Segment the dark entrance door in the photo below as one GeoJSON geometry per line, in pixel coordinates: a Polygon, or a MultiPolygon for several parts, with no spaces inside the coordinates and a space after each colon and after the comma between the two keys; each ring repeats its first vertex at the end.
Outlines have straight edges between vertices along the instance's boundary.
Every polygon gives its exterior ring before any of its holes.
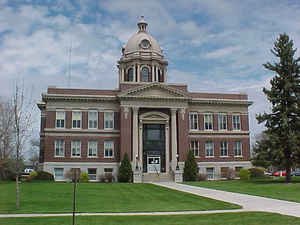
{"type": "Polygon", "coordinates": [[[143,127],[143,172],[153,172],[153,168],[156,172],[165,172],[166,168],[165,149],[165,125],[163,124],[144,124],[143,127]],[[153,165],[148,165],[148,163],[154,164],[153,163],[153,162],[157,162],[156,163],[155,169],[153,165]],[[161,160],[157,160],[153,161],[154,158],[158,159],[159,158],[161,160]],[[152,171],[147,171],[150,169],[152,171]],[[160,171],[156,171],[158,169],[160,171]]]}

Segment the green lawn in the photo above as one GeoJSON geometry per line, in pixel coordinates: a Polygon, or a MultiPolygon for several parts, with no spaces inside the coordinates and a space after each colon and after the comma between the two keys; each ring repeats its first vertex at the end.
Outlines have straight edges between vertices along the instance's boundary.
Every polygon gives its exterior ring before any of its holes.
{"type": "MultiPolygon", "coordinates": [[[[109,184],[97,183],[78,183],[77,204],[77,211],[82,212],[133,212],[166,211],[201,210],[234,209],[240,208],[240,206],[194,195],[165,188],[149,184],[108,183],[109,184]]],[[[73,184],[69,183],[39,182],[41,183],[21,183],[21,210],[15,210],[15,183],[11,183],[0,183],[0,213],[42,213],[71,212],[72,206],[73,184]]]]}
{"type": "MultiPolygon", "coordinates": [[[[211,225],[278,225],[276,224],[285,225],[300,225],[300,218],[285,216],[279,214],[275,214],[259,212],[250,212],[248,213],[226,213],[218,214],[196,215],[156,216],[80,216],[76,217],[76,225],[113,225],[117,224],[136,225],[211,225]]],[[[72,217],[47,217],[41,218],[0,218],[0,225],[46,225],[67,225],[72,224],[72,217]]]]}
{"type": "Polygon", "coordinates": [[[292,182],[288,184],[284,183],[284,179],[275,178],[275,179],[270,178],[268,179],[257,179],[246,181],[236,180],[226,181],[228,180],[222,181],[212,181],[190,182],[185,182],[185,184],[196,186],[209,188],[228,191],[232,192],[243,193],[247,194],[267,197],[277,199],[285,200],[289,201],[300,202],[300,179],[297,177],[293,177],[292,182]]]}

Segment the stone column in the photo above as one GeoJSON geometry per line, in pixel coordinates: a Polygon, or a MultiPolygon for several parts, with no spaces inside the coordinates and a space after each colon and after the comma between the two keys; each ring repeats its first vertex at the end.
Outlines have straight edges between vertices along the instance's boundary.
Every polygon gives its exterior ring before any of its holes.
{"type": "Polygon", "coordinates": [[[122,82],[124,82],[124,78],[125,70],[123,67],[121,70],[121,78],[122,82]]]}
{"type": "Polygon", "coordinates": [[[152,82],[154,82],[154,78],[155,74],[154,71],[155,69],[153,68],[155,68],[153,64],[152,66],[152,82]]]}
{"type": "Polygon", "coordinates": [[[140,66],[138,63],[137,68],[137,82],[140,82],[140,66]]]}
{"type": "Polygon", "coordinates": [[[172,144],[172,170],[175,171],[177,162],[176,156],[177,152],[177,128],[176,115],[177,109],[171,109],[171,126],[172,132],[171,130],[172,144]]]}
{"type": "Polygon", "coordinates": [[[156,66],[156,71],[155,78],[156,76],[155,80],[158,82],[159,82],[158,71],[158,66],[156,66]]]}
{"type": "Polygon", "coordinates": [[[136,107],[134,107],[132,108],[133,112],[133,116],[132,131],[132,143],[133,153],[132,151],[133,159],[133,170],[135,170],[136,166],[136,161],[137,161],[136,157],[138,154],[138,109],[140,108],[136,107]]]}
{"type": "Polygon", "coordinates": [[[136,64],[134,64],[133,69],[133,82],[136,82],[136,64]]]}
{"type": "Polygon", "coordinates": [[[142,121],[140,121],[139,126],[139,165],[142,172],[143,170],[143,125],[142,121]]]}
{"type": "Polygon", "coordinates": [[[166,138],[165,142],[166,160],[166,173],[169,173],[169,169],[170,165],[169,164],[170,160],[169,151],[169,125],[168,121],[165,125],[165,140],[166,138]]]}

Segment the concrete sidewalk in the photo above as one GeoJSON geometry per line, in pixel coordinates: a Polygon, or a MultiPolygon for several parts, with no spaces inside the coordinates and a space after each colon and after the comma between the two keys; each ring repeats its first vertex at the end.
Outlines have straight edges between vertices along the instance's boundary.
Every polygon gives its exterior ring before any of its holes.
{"type": "Polygon", "coordinates": [[[198,187],[182,184],[171,182],[167,182],[163,183],[154,183],[154,184],[176,190],[185,192],[218,200],[232,203],[237,204],[242,206],[244,211],[260,211],[269,212],[298,217],[300,217],[300,203],[291,202],[282,200],[279,200],[262,197],[244,194],[235,193],[217,190],[205,188],[198,187]]]}

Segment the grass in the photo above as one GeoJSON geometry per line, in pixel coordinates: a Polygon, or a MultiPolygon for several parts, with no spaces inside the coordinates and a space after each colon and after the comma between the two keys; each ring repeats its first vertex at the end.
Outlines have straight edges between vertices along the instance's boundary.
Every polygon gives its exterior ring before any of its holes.
{"type": "MultiPolygon", "coordinates": [[[[240,206],[207,198],[194,195],[165,188],[150,184],[106,183],[108,184],[98,183],[78,183],[77,202],[77,212],[138,212],[161,211],[178,211],[201,210],[235,209],[240,208],[240,206]]],[[[15,210],[15,183],[10,183],[0,183],[0,213],[56,213],[71,212],[72,208],[73,184],[69,183],[40,182],[38,183],[23,183],[20,185],[21,189],[21,210],[15,210]]]]}
{"type": "MultiPolygon", "coordinates": [[[[273,225],[277,224],[292,225],[300,225],[300,218],[269,213],[259,212],[246,212],[244,213],[227,213],[217,214],[195,215],[155,216],[76,216],[76,225],[113,225],[117,224],[136,225],[185,225],[185,224],[192,225],[241,225],[273,225]]],[[[36,218],[0,218],[0,224],[3,225],[45,225],[43,224],[52,225],[69,225],[72,221],[72,217],[40,217],[36,218]]]]}
{"type": "Polygon", "coordinates": [[[291,201],[296,202],[300,202],[300,178],[294,176],[291,183],[287,184],[284,182],[284,178],[279,178],[271,179],[273,178],[263,179],[253,179],[245,181],[239,180],[210,181],[192,182],[185,182],[185,184],[202,187],[233,192],[246,194],[266,197],[283,200],[291,201]]]}

